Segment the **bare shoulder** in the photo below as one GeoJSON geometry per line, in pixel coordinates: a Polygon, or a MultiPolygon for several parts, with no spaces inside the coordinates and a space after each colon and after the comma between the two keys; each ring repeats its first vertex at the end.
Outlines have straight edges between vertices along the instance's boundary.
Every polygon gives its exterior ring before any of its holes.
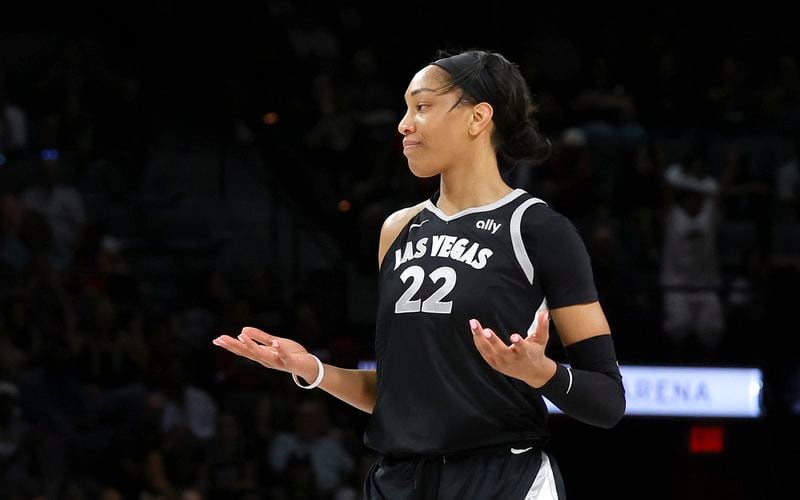
{"type": "Polygon", "coordinates": [[[388,233],[393,233],[392,241],[406,224],[423,209],[426,202],[424,201],[415,205],[397,210],[386,218],[381,229],[381,234],[388,233]]]}
{"type": "Polygon", "coordinates": [[[378,265],[380,266],[386,253],[400,232],[412,218],[416,216],[424,208],[425,200],[415,205],[397,210],[388,216],[385,220],[381,228],[379,248],[378,265]]]}

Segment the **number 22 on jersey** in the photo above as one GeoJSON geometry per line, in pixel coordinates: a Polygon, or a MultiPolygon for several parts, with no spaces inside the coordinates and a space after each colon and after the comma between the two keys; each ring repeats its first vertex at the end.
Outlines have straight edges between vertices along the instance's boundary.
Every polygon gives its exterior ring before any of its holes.
{"type": "Polygon", "coordinates": [[[455,287],[457,276],[455,269],[446,266],[437,268],[429,274],[429,278],[435,283],[444,280],[440,287],[424,300],[418,298],[412,300],[422,286],[426,276],[422,266],[410,266],[401,273],[400,278],[406,284],[411,279],[410,285],[397,301],[395,305],[395,314],[420,312],[444,314],[449,314],[452,309],[452,301],[442,301],[455,287]]]}

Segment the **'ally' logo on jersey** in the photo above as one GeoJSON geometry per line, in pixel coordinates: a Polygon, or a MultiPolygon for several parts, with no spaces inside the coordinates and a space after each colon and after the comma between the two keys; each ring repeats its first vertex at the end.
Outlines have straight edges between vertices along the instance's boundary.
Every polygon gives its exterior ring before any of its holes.
{"type": "Polygon", "coordinates": [[[476,227],[479,229],[484,229],[489,231],[494,234],[499,230],[502,224],[495,222],[494,219],[489,219],[485,220],[480,220],[476,222],[476,227]]]}

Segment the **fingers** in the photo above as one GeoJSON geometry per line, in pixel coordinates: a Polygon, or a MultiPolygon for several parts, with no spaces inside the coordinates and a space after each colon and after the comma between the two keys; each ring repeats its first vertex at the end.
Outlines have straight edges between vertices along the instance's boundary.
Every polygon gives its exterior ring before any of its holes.
{"type": "Polygon", "coordinates": [[[490,328],[484,328],[477,319],[470,319],[470,327],[473,333],[476,338],[476,342],[481,341],[483,345],[494,350],[500,350],[507,349],[509,346],[490,328]]]}
{"type": "Polygon", "coordinates": [[[493,331],[488,328],[483,328],[479,321],[475,319],[471,319],[469,323],[473,336],[474,340],[478,346],[479,350],[482,349],[488,352],[493,352],[496,346],[493,340],[497,338],[493,331]]]}
{"type": "Polygon", "coordinates": [[[478,351],[490,367],[504,374],[526,382],[532,380],[531,376],[541,370],[542,363],[547,362],[544,353],[549,331],[549,312],[541,311],[537,316],[537,324],[534,331],[526,337],[515,332],[509,336],[511,346],[506,345],[490,328],[484,328],[475,318],[469,321],[470,328],[473,334],[473,340],[478,351]]]}
{"type": "Polygon", "coordinates": [[[508,346],[500,339],[492,329],[488,328],[483,328],[479,321],[475,319],[471,319],[469,323],[473,334],[473,339],[479,352],[486,361],[492,366],[496,365],[503,356],[510,354],[516,354],[518,350],[508,346]]]}
{"type": "Polygon", "coordinates": [[[490,330],[487,333],[476,319],[471,319],[469,323],[473,336],[473,340],[477,349],[483,358],[491,365],[494,363],[495,354],[493,352],[492,346],[486,340],[486,336],[492,337],[490,330]]]}
{"type": "Polygon", "coordinates": [[[245,355],[246,350],[246,346],[242,342],[227,335],[221,335],[213,340],[212,343],[218,346],[222,347],[231,352],[238,355],[245,355]]]}
{"type": "Polygon", "coordinates": [[[527,340],[532,341],[542,346],[546,346],[549,338],[549,331],[550,317],[549,310],[545,309],[538,312],[536,326],[533,332],[528,336],[527,340]]]}
{"type": "Polygon", "coordinates": [[[286,346],[275,338],[273,338],[271,342],[267,346],[268,349],[275,354],[276,360],[280,366],[285,366],[291,354],[286,350],[286,346]]]}
{"type": "Polygon", "coordinates": [[[251,338],[244,334],[241,334],[237,337],[240,342],[244,344],[247,350],[252,353],[258,353],[260,348],[264,347],[262,345],[256,342],[251,338]]]}
{"type": "Polygon", "coordinates": [[[285,360],[276,349],[278,342],[274,339],[270,345],[263,345],[258,343],[248,336],[244,334],[240,334],[238,337],[239,341],[245,345],[248,351],[258,358],[259,363],[264,361],[263,357],[267,356],[267,361],[273,364],[276,360],[283,364],[285,360]]]}
{"type": "Polygon", "coordinates": [[[287,345],[280,338],[253,327],[244,327],[239,337],[240,340],[249,346],[251,350],[266,348],[271,355],[270,360],[271,363],[280,367],[286,367],[290,359],[292,353],[287,349],[287,345]]]}
{"type": "Polygon", "coordinates": [[[240,333],[264,345],[271,345],[276,338],[259,329],[251,327],[244,327],[240,333]]]}
{"type": "Polygon", "coordinates": [[[511,349],[519,354],[529,362],[530,360],[535,359],[543,353],[543,348],[536,344],[536,339],[533,335],[526,337],[516,333],[511,335],[510,339],[512,343],[511,349]]]}
{"type": "Polygon", "coordinates": [[[511,343],[510,349],[519,352],[526,350],[528,345],[525,340],[526,340],[522,335],[514,333],[510,337],[511,343]]]}
{"type": "Polygon", "coordinates": [[[257,343],[244,334],[240,334],[237,339],[227,335],[222,335],[211,341],[216,345],[222,347],[235,354],[251,360],[270,368],[282,367],[284,362],[273,347],[265,346],[257,343]]]}

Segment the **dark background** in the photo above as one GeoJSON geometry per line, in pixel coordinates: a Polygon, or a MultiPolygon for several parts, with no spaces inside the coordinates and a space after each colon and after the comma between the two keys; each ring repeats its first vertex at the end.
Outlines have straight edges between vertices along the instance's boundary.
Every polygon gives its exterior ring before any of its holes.
{"type": "Polygon", "coordinates": [[[613,430],[594,429],[563,416],[552,417],[552,449],[562,469],[570,498],[780,498],[800,457],[797,330],[792,312],[800,283],[797,159],[800,130],[800,80],[797,32],[793,17],[777,9],[724,10],[668,4],[510,8],[497,1],[485,6],[408,4],[366,7],[355,2],[307,6],[285,1],[245,5],[234,3],[184,6],[175,2],[121,3],[79,13],[72,7],[28,4],[15,23],[11,14],[0,22],[0,346],[0,498],[356,498],[373,456],[360,442],[367,416],[325,395],[299,390],[285,373],[274,373],[212,347],[211,338],[251,325],[299,341],[332,364],[349,368],[372,358],[378,233],[387,214],[431,196],[437,181],[414,179],[402,157],[396,125],[404,111],[402,95],[413,74],[434,58],[436,49],[481,47],[498,51],[521,66],[539,106],[540,127],[554,143],[553,155],[541,166],[520,165],[506,180],[547,201],[577,224],[593,260],[596,281],[622,364],[759,367],[764,372],[763,417],[755,420],[627,417],[613,430]],[[666,214],[676,197],[663,173],[700,157],[706,177],[716,180],[721,221],[714,229],[724,327],[720,342],[708,348],[697,337],[678,344],[664,333],[661,277],[666,214]],[[302,450],[287,464],[269,460],[295,437],[324,439],[345,469],[324,485],[302,450]],[[690,434],[698,428],[721,432],[723,449],[715,453],[691,453],[690,434]]]}

